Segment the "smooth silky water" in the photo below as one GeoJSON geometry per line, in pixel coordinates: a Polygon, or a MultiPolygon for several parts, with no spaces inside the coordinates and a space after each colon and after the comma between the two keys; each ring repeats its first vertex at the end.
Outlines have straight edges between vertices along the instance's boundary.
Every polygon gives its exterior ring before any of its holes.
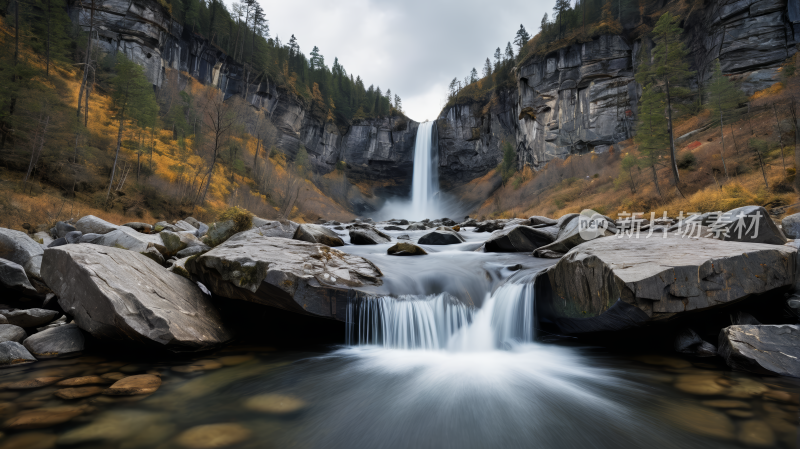
{"type": "MultiPolygon", "coordinates": [[[[345,246],[340,249],[369,258],[385,272],[384,284],[348,302],[348,322],[341,334],[342,346],[289,348],[284,337],[263,346],[232,345],[194,361],[183,358],[156,361],[130,357],[123,352],[41,362],[0,371],[0,412],[5,420],[37,410],[75,414],[71,420],[28,430],[5,430],[0,449],[66,447],[128,448],[217,447],[258,448],[656,448],[760,447],[793,448],[797,446],[798,382],[784,378],[767,378],[727,370],[721,359],[690,359],[671,354],[616,354],[536,329],[536,299],[531,280],[555,261],[518,254],[491,254],[474,251],[489,236],[463,228],[464,244],[445,246],[425,246],[428,256],[400,257],[385,255],[389,245],[345,246]],[[99,395],[71,401],[57,398],[55,386],[26,390],[8,390],[9,383],[37,378],[100,375],[116,377],[152,372],[163,377],[162,386],[150,396],[116,397],[99,395]]],[[[385,231],[395,239],[404,233],[415,243],[426,231],[385,231]]]]}

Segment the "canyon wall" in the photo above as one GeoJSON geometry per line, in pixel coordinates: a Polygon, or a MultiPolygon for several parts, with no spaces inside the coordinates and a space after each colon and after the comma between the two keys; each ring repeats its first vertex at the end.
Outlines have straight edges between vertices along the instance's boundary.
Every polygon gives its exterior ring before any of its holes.
{"type": "MultiPolygon", "coordinates": [[[[650,15],[657,11],[645,11],[644,15],[624,24],[623,34],[599,36],[590,42],[568,46],[548,54],[534,57],[517,68],[517,91],[501,95],[499,104],[487,109],[481,104],[456,105],[443,110],[437,122],[448,131],[441,134],[440,169],[445,184],[460,184],[466,179],[460,170],[466,171],[469,177],[480,176],[497,166],[502,157],[499,140],[506,139],[515,145],[519,167],[528,165],[536,169],[555,158],[564,158],[571,154],[607,151],[610,145],[634,136],[638,100],[642,91],[633,78],[641,51],[649,51],[653,44],[648,37],[632,37],[644,26],[655,25],[650,15]]],[[[748,95],[778,82],[778,67],[797,51],[796,46],[800,39],[800,2],[796,0],[716,0],[682,13],[685,18],[682,24],[691,59],[690,64],[697,74],[694,86],[709,79],[715,58],[719,58],[724,73],[738,82],[748,95]]],[[[671,7],[671,1],[656,7],[671,7]]]]}
{"type": "Polygon", "coordinates": [[[267,80],[254,84],[244,80],[257,78],[245,72],[246,68],[207,40],[176,22],[156,0],[94,0],[81,5],[71,5],[70,16],[88,32],[91,9],[94,8],[95,24],[93,34],[94,44],[106,52],[121,52],[142,67],[148,80],[159,88],[164,82],[167,68],[177,70],[204,84],[214,86],[223,91],[226,98],[237,95],[268,115],[278,130],[277,147],[293,158],[301,144],[305,146],[316,172],[325,174],[333,170],[338,161],[345,161],[348,166],[348,176],[354,180],[381,181],[410,189],[415,137],[418,123],[399,117],[356,121],[344,130],[311,114],[311,105],[303,99],[281,89],[267,80]]]}

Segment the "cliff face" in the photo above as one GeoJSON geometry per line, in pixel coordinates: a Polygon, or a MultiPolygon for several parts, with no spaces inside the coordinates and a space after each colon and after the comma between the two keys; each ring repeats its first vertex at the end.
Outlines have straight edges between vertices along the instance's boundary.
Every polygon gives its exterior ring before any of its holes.
{"type": "MultiPolygon", "coordinates": [[[[648,38],[630,38],[634,29],[643,25],[653,25],[649,10],[644,15],[625,24],[622,35],[601,36],[589,42],[570,46],[530,60],[517,69],[517,92],[502,96],[499,103],[485,112],[479,104],[453,106],[444,110],[438,120],[448,128],[447,134],[440,131],[440,170],[444,182],[461,183],[467,178],[483,175],[498,164],[502,157],[498,135],[498,124],[504,134],[510,134],[516,148],[518,165],[537,168],[555,158],[564,158],[571,154],[607,151],[610,145],[634,136],[638,100],[642,91],[633,78],[640,52],[652,48],[653,44],[648,38]],[[467,170],[466,178],[457,170],[467,170]]],[[[724,72],[741,83],[742,88],[748,95],[776,83],[779,65],[795,53],[800,36],[800,0],[713,0],[685,13],[684,28],[693,70],[697,71],[696,84],[708,80],[715,59],[719,58],[724,72]]]]}
{"type": "Polygon", "coordinates": [[[333,170],[338,161],[346,161],[349,167],[348,174],[352,180],[389,180],[402,185],[410,185],[414,144],[418,123],[399,118],[374,119],[357,122],[343,130],[314,117],[305,101],[267,81],[256,84],[245,82],[255,76],[245,72],[245,67],[198,35],[171,19],[167,11],[155,0],[95,0],[84,3],[85,9],[74,5],[69,12],[73,20],[88,31],[90,22],[90,6],[94,4],[95,24],[93,35],[94,44],[107,52],[121,52],[142,67],[149,81],[159,88],[164,81],[166,67],[185,72],[203,84],[215,86],[225,93],[226,98],[238,94],[255,107],[264,110],[278,130],[277,147],[293,158],[302,143],[306,148],[317,173],[327,173],[333,170]]]}

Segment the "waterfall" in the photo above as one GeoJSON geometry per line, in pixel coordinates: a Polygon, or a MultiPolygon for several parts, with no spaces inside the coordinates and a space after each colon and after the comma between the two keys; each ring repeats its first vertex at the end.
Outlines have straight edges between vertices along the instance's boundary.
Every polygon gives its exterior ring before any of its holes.
{"type": "Polygon", "coordinates": [[[507,349],[518,343],[532,342],[534,338],[534,283],[504,284],[486,299],[481,309],[467,306],[447,294],[424,296],[383,297],[352,300],[347,307],[347,345],[379,345],[387,348],[404,349],[446,350],[453,352],[475,352],[507,349]]]}
{"type": "Polygon", "coordinates": [[[420,219],[434,217],[439,213],[438,200],[439,189],[438,172],[438,152],[437,143],[438,137],[436,131],[435,122],[429,121],[420,124],[417,132],[415,144],[413,168],[411,214],[413,219],[420,219]]]}

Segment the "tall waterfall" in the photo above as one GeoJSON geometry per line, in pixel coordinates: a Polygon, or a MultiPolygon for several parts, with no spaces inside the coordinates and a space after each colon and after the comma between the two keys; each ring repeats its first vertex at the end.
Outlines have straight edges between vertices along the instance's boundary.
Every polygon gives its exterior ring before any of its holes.
{"type": "Polygon", "coordinates": [[[413,169],[411,213],[413,219],[434,218],[440,213],[439,206],[438,154],[437,143],[438,139],[435,122],[429,121],[420,124],[417,132],[415,145],[413,169]]]}
{"type": "Polygon", "coordinates": [[[456,352],[472,352],[504,349],[521,342],[532,342],[534,338],[534,283],[503,285],[487,298],[481,309],[468,306],[445,294],[423,297],[407,296],[398,298],[386,297],[356,300],[349,303],[348,310],[347,344],[352,345],[379,345],[387,348],[408,349],[445,350],[456,352]]]}

